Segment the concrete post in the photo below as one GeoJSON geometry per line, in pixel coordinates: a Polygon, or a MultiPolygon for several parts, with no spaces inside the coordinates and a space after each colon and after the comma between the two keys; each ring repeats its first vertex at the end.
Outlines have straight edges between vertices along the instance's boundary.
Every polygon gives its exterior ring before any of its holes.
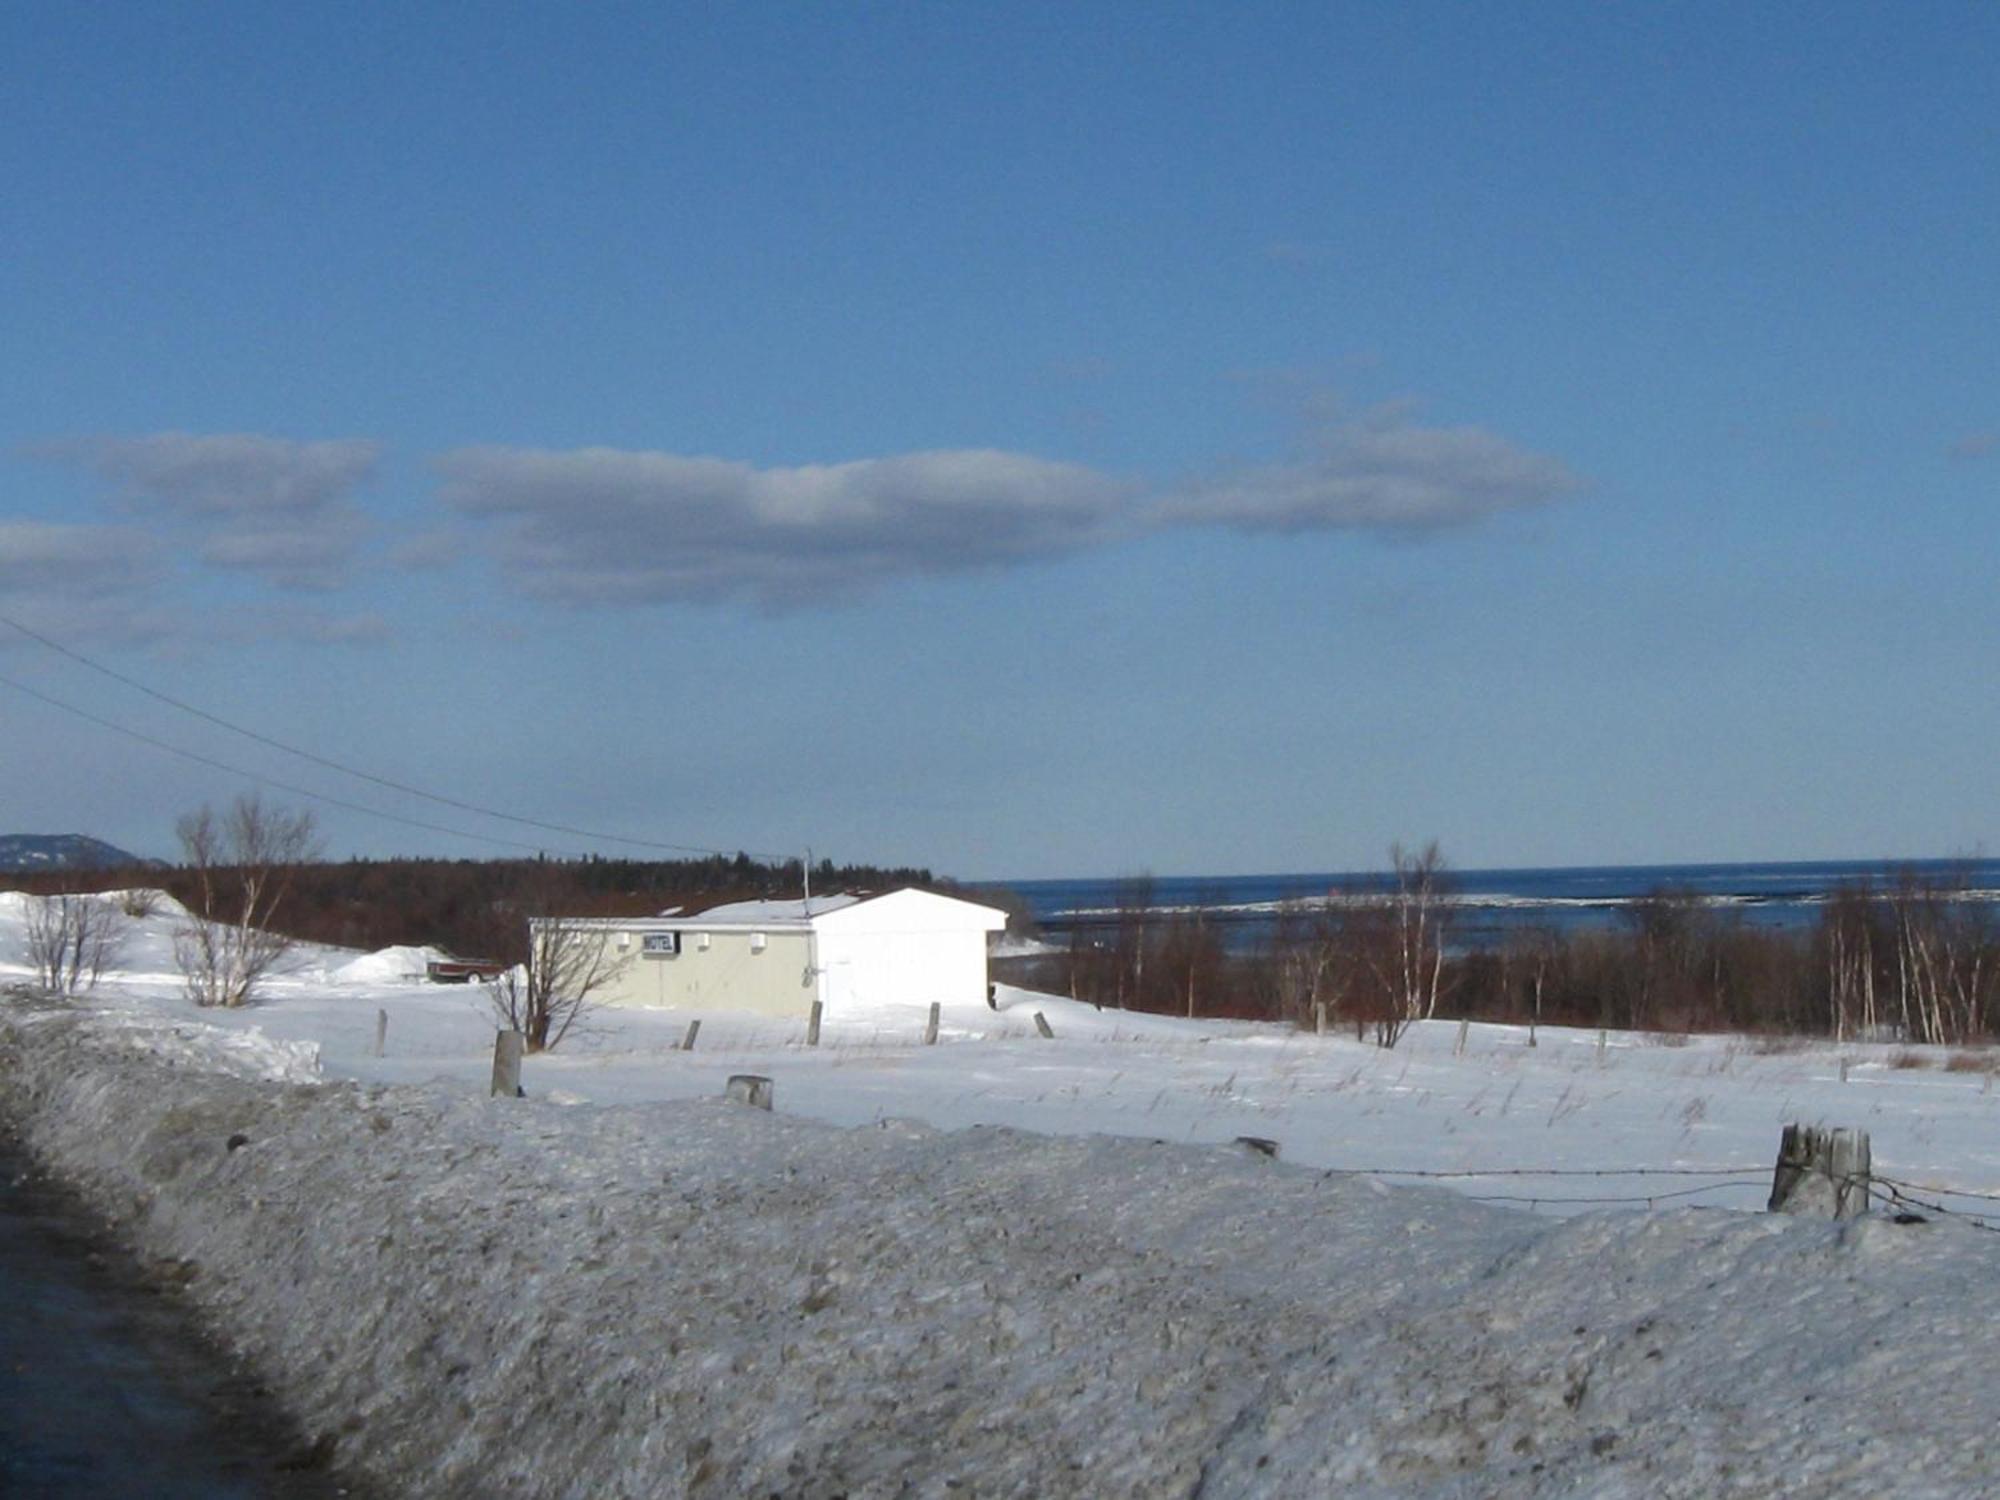
{"type": "Polygon", "coordinates": [[[1830,1129],[1793,1124],[1785,1127],[1776,1164],[1768,1211],[1825,1216],[1841,1219],[1860,1217],[1869,1207],[1872,1155],[1869,1133],[1847,1128],[1830,1129]]]}
{"type": "Polygon", "coordinates": [[[757,1075],[733,1075],[728,1078],[724,1097],[730,1101],[769,1111],[773,1108],[774,1096],[774,1085],[770,1078],[757,1075]]]}
{"type": "Polygon", "coordinates": [[[492,1097],[515,1098],[523,1096],[520,1082],[525,1043],[524,1034],[513,1030],[499,1030],[496,1035],[491,1083],[492,1097]]]}

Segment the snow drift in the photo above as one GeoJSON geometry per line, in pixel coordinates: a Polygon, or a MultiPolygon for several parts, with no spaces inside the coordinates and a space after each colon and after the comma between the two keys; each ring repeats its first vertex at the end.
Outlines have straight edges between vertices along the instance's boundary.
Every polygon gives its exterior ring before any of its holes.
{"type": "Polygon", "coordinates": [[[186,1023],[116,1026],[82,1009],[0,1004],[2,1094],[37,1153],[72,1177],[145,1253],[171,1262],[226,1338],[265,1370],[306,1426],[395,1493],[434,1495],[1677,1495],[1973,1493],[1985,1486],[2000,1330],[1980,1311],[2000,1242],[1963,1226],[1817,1222],[1703,1210],[1540,1220],[1436,1191],[1383,1188],[1216,1148],[905,1125],[845,1130],[707,1101],[571,1108],[425,1088],[311,1082],[307,1058],[186,1023]]]}

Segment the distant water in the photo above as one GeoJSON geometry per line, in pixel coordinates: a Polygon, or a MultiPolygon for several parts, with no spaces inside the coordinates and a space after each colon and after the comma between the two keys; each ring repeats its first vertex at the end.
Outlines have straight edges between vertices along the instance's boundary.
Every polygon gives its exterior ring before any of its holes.
{"type": "MultiPolygon", "coordinates": [[[[1664,888],[1690,892],[1705,904],[1757,927],[1792,928],[1810,925],[1831,893],[1863,880],[1890,886],[1906,874],[1964,885],[1966,898],[2000,918],[2000,858],[1963,861],[1847,862],[1671,865],[1451,871],[1454,946],[1469,949],[1494,946],[1522,927],[1543,926],[1565,933],[1619,925],[1637,902],[1664,888]]],[[[1380,891],[1388,886],[1387,874],[1379,872],[1152,878],[1148,906],[1161,915],[1199,910],[1225,927],[1230,947],[1247,948],[1264,939],[1284,904],[1319,900],[1334,891],[1380,891]]],[[[1055,938],[1116,924],[1119,906],[1134,884],[1129,878],[1010,882],[1005,886],[1025,899],[1045,933],[1055,938]]]]}

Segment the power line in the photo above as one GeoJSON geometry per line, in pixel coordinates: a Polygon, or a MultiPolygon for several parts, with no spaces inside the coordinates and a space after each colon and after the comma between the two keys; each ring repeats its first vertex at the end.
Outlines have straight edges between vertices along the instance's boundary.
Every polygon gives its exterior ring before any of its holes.
{"type": "MultiPolygon", "coordinates": [[[[1,622],[56,653],[162,703],[248,739],[344,775],[454,809],[515,824],[592,841],[616,843],[683,854],[727,856],[731,851],[708,846],[697,846],[622,836],[529,818],[453,798],[353,767],[253,730],[174,697],[69,648],[5,614],[0,614],[1,622]]],[[[791,857],[746,850],[760,859],[782,863],[791,857]]]]}
{"type": "Polygon", "coordinates": [[[308,789],[193,752],[102,717],[2,675],[0,684],[92,723],[162,751],[284,792],[373,817],[436,833],[534,852],[543,852],[538,845],[446,827],[359,804],[308,789]]]}

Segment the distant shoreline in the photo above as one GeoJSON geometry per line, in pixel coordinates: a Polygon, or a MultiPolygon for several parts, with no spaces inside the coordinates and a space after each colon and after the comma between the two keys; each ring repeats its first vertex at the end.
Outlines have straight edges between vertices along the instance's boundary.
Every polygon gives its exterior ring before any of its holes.
{"type": "MultiPolygon", "coordinates": [[[[1616,925],[1639,904],[1665,889],[1684,894],[1696,903],[1760,928],[1803,928],[1838,890],[1864,882],[1886,889],[1909,877],[1956,887],[1955,898],[2000,910],[2000,858],[1910,860],[1807,861],[1451,870],[1446,900],[1460,945],[1471,949],[1493,945],[1523,926],[1536,925],[1571,932],[1616,925]]],[[[1229,928],[1231,946],[1251,944],[1289,908],[1322,902],[1330,896],[1362,901],[1391,888],[1391,876],[1381,871],[1241,875],[1062,879],[990,884],[1022,901],[1043,931],[1058,934],[1112,927],[1141,907],[1152,917],[1198,916],[1229,928]]]]}

